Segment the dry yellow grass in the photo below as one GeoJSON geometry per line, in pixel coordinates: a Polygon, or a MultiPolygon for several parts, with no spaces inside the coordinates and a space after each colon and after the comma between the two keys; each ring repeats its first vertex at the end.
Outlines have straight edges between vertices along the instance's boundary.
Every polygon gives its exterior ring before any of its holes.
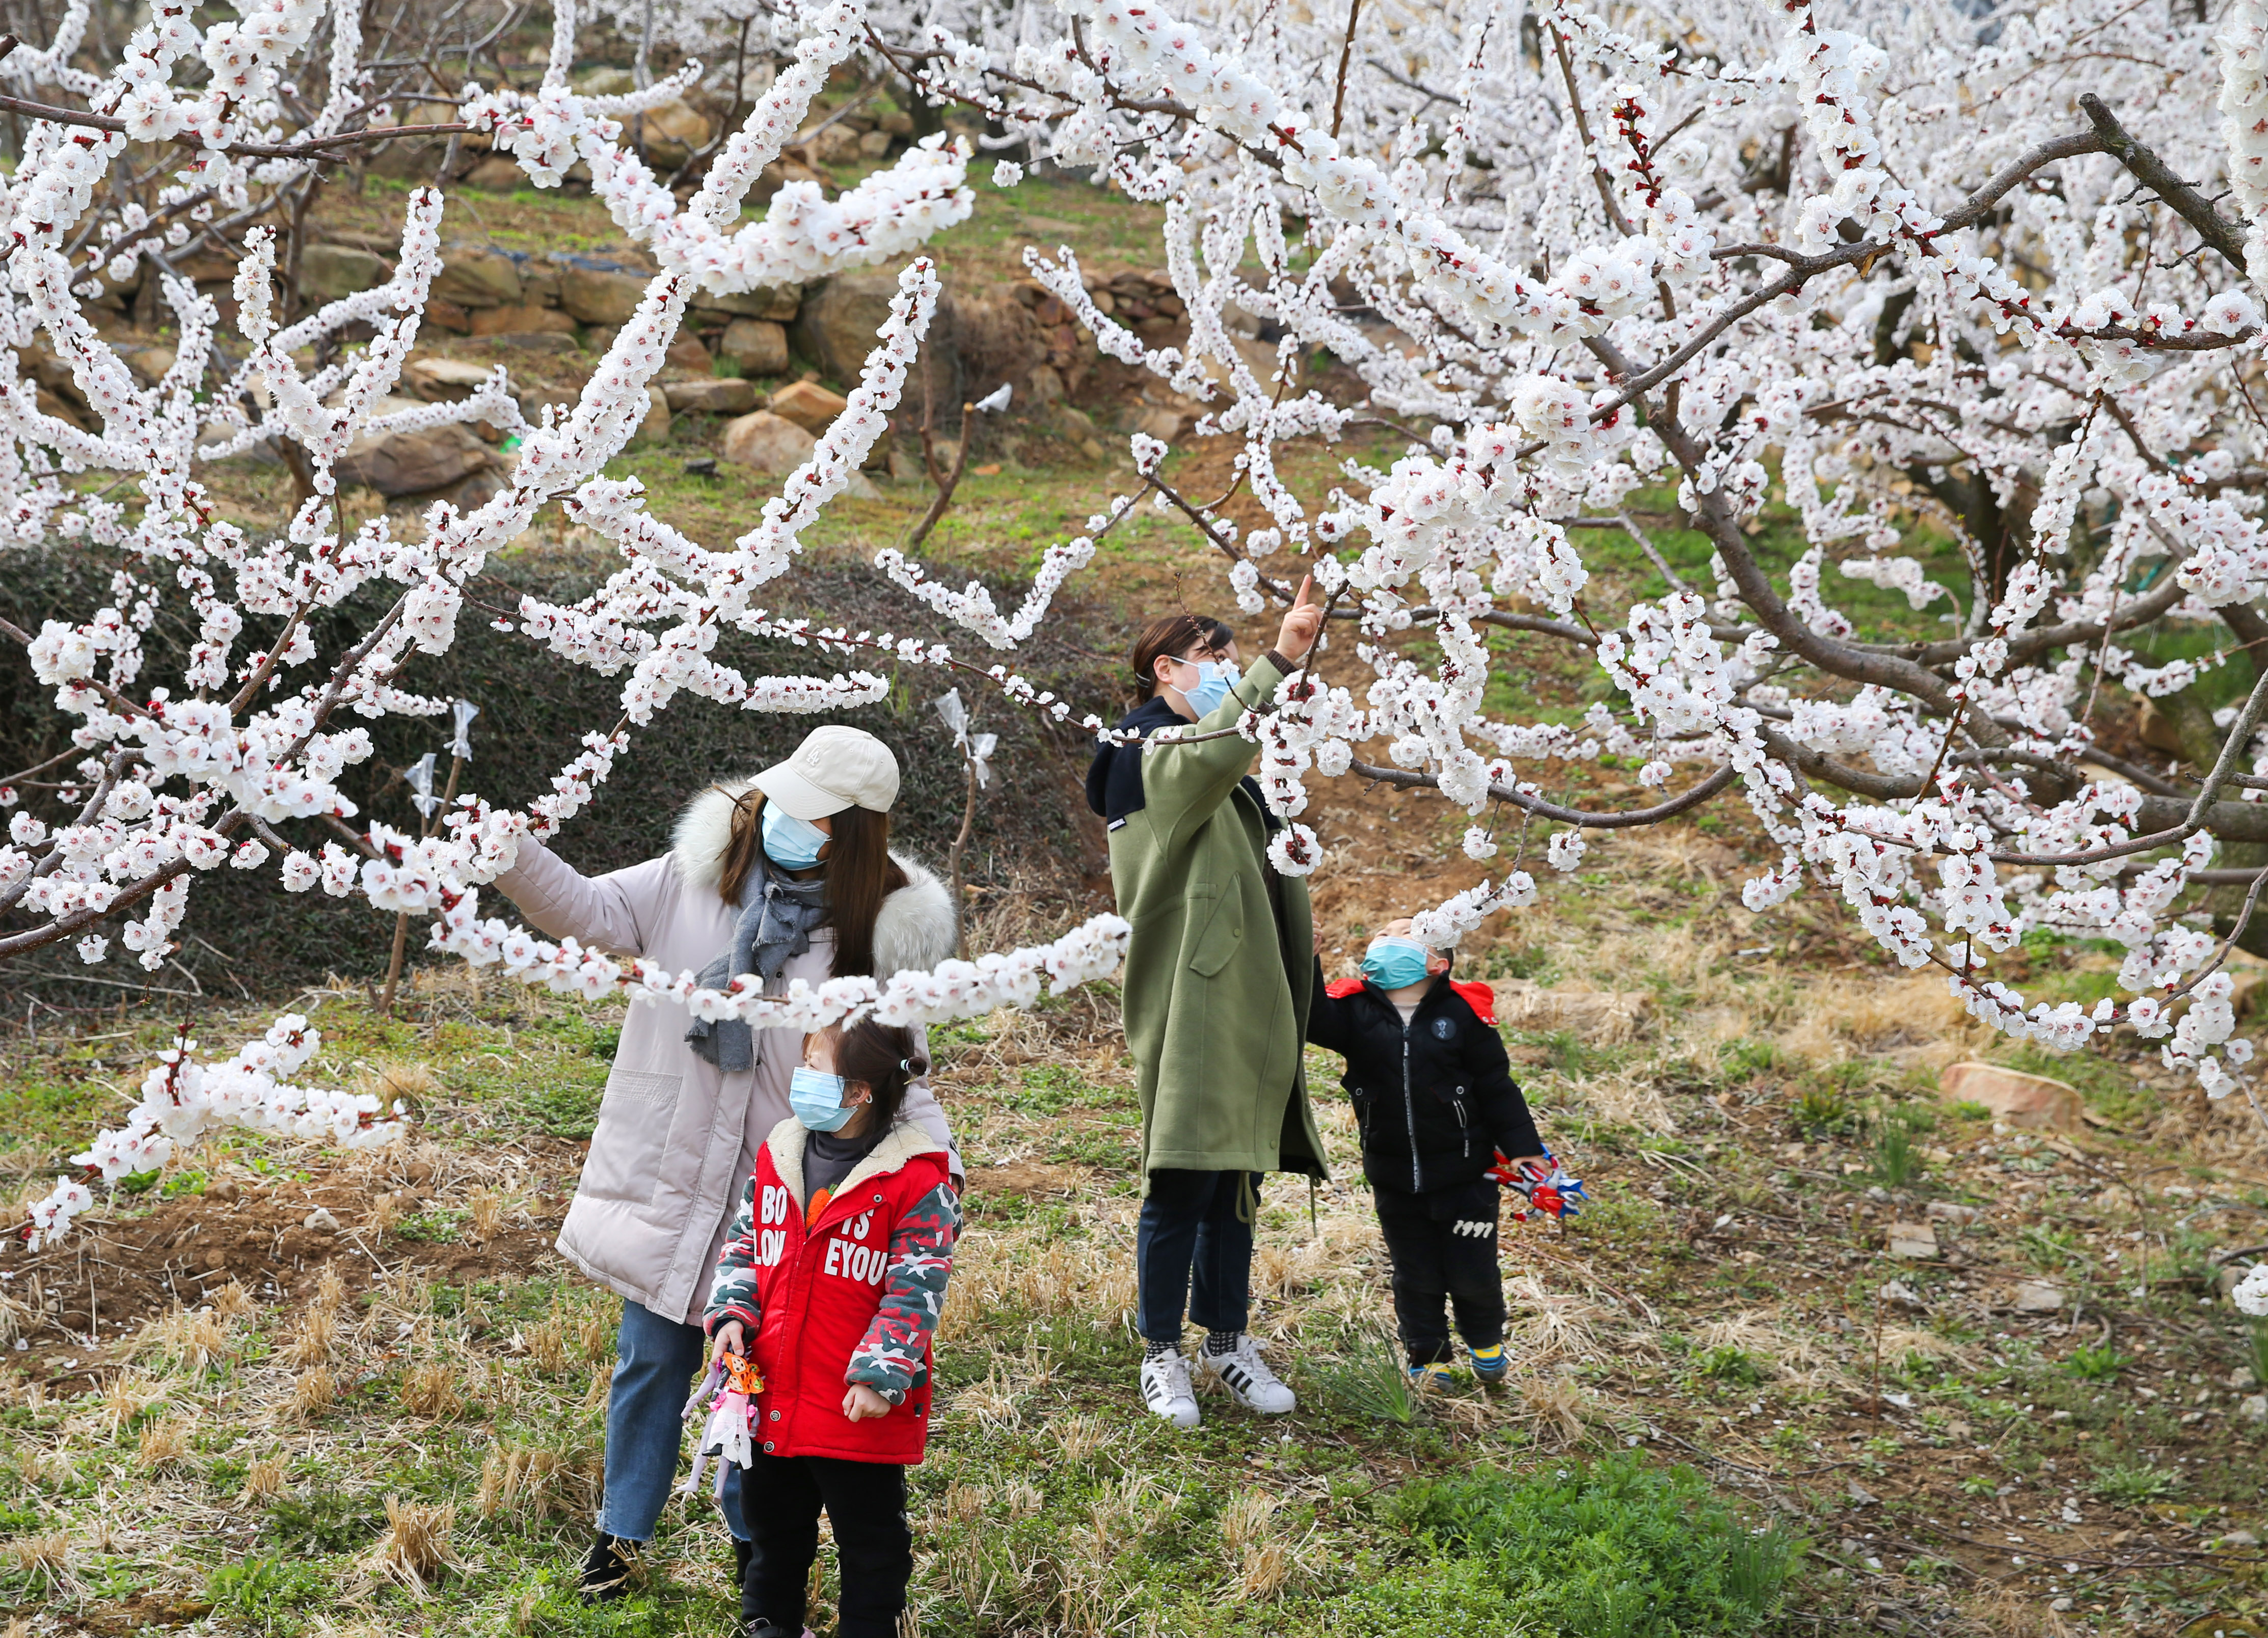
{"type": "Polygon", "coordinates": [[[288,1399],[290,1413],[300,1421],[314,1421],[332,1409],[337,1396],[337,1383],[335,1375],[327,1366],[315,1365],[301,1372],[293,1381],[288,1399]]]}
{"type": "Polygon", "coordinates": [[[491,1188],[481,1187],[473,1192],[468,1203],[468,1230],[475,1239],[483,1241],[494,1238],[503,1230],[505,1200],[502,1194],[491,1188]]]}
{"type": "Polygon", "coordinates": [[[315,1305],[302,1311],[296,1321],[293,1334],[278,1355],[284,1363],[296,1368],[317,1364],[329,1359],[338,1327],[335,1308],[315,1305]]]}
{"type": "Polygon", "coordinates": [[[194,1375],[202,1372],[210,1363],[227,1353],[232,1341],[228,1321],[210,1307],[192,1311],[178,1306],[169,1313],[144,1323],[127,1347],[129,1357],[140,1358],[155,1354],[181,1371],[194,1375]]]}
{"type": "Polygon", "coordinates": [[[146,1470],[160,1471],[178,1465],[189,1454],[188,1431],[180,1421],[168,1418],[151,1423],[143,1429],[136,1455],[137,1464],[146,1470]]]}
{"type": "Polygon", "coordinates": [[[0,1546],[9,1563],[18,1573],[53,1591],[59,1587],[66,1575],[70,1540],[68,1531],[56,1531],[17,1537],[0,1546]]]}
{"type": "Polygon", "coordinates": [[[428,1505],[388,1495],[384,1502],[388,1525],[364,1564],[370,1573],[394,1582],[417,1596],[423,1596],[432,1582],[460,1563],[450,1538],[456,1520],[454,1504],[428,1505]]]}
{"type": "Polygon", "coordinates": [[[262,1501],[281,1494],[284,1490],[287,1475],[287,1462],[281,1455],[254,1458],[247,1465],[241,1493],[244,1499],[254,1502],[262,1501]]]}
{"type": "Polygon", "coordinates": [[[566,1325],[554,1314],[527,1328],[523,1339],[531,1362],[540,1371],[552,1375],[563,1373],[574,1362],[569,1347],[566,1325]]]}
{"type": "Polygon", "coordinates": [[[366,1069],[355,1081],[353,1091],[379,1098],[382,1106],[391,1106],[396,1100],[406,1100],[415,1109],[441,1091],[440,1083],[429,1065],[422,1062],[387,1061],[366,1069]]]}
{"type": "Polygon", "coordinates": [[[400,1402],[409,1414],[431,1421],[448,1420],[460,1414],[465,1405],[458,1370],[445,1363],[431,1363],[414,1367],[405,1373],[399,1395],[400,1402]]]}

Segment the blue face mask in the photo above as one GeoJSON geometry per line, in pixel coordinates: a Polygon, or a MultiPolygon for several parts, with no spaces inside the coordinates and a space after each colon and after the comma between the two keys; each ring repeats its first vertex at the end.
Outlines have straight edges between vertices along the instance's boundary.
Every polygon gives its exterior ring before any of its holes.
{"type": "Polygon", "coordinates": [[[830,840],[829,835],[811,823],[794,817],[775,803],[767,803],[762,812],[762,832],[765,854],[776,863],[787,870],[802,870],[819,863],[821,850],[830,840]]]}
{"type": "Polygon", "coordinates": [[[1427,977],[1430,953],[1426,947],[1414,939],[1388,936],[1373,940],[1367,947],[1362,966],[1366,977],[1381,989],[1395,990],[1418,984],[1427,977]]]}
{"type": "Polygon", "coordinates": [[[834,1133],[846,1124],[856,1110],[843,1103],[844,1078],[803,1065],[792,1071],[790,1092],[791,1109],[799,1121],[814,1132],[834,1133]]]}
{"type": "Polygon", "coordinates": [[[1182,665],[1194,666],[1197,673],[1196,685],[1182,689],[1186,698],[1200,719],[1208,716],[1226,700],[1231,686],[1240,679],[1241,674],[1236,665],[1209,661],[1196,662],[1182,660],[1182,665]]]}

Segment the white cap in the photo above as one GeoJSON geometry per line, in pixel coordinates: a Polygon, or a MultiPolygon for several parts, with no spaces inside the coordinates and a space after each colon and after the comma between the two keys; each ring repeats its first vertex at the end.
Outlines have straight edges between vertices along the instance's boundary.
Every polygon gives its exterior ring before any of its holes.
{"type": "Polygon", "coordinates": [[[878,812],[888,812],[899,790],[901,777],[895,757],[886,745],[869,732],[845,725],[826,725],[811,731],[789,760],[761,771],[751,783],[795,819],[814,822],[854,806],[878,812]]]}

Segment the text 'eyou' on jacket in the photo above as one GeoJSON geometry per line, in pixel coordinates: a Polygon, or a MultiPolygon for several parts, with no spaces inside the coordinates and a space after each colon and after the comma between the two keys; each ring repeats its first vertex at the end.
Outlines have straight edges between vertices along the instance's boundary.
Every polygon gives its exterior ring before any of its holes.
{"type": "Polygon", "coordinates": [[[763,1380],[755,1438],[768,1454],[916,1465],[924,1454],[932,1395],[932,1341],[942,1309],[961,1217],[945,1149],[917,1126],[902,1121],[810,1213],[803,1179],[807,1129],[792,1118],[777,1126],[762,1149],[715,1274],[705,1318],[711,1335],[727,1320],[739,1319],[753,1338],[754,1359],[763,1380]],[[842,1413],[846,1387],[854,1383],[871,1387],[895,1407],[886,1416],[854,1422],[842,1413]]]}
{"type": "Polygon", "coordinates": [[[1418,1193],[1469,1183],[1489,1169],[1498,1150],[1513,1157],[1539,1154],[1543,1148],[1520,1090],[1511,1076],[1508,1054],[1493,1025],[1492,995],[1484,986],[1456,984],[1445,978],[1436,978],[1407,1022],[1384,991],[1360,979],[1319,984],[1309,1021],[1309,1040],[1346,1058],[1344,1083],[1357,1110],[1366,1175],[1373,1185],[1418,1193]],[[1466,992],[1476,993],[1491,1010],[1484,1018],[1466,992]]]}

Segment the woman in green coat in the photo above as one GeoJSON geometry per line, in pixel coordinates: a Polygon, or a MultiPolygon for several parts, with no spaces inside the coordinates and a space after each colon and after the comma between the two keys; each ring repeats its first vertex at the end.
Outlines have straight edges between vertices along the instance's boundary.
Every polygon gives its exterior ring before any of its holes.
{"type": "Polygon", "coordinates": [[[1273,1414],[1292,1410],[1295,1396],[1265,1365],[1245,1330],[1259,1174],[1283,1170],[1323,1177],[1323,1150],[1304,1083],[1301,1055],[1314,971],[1310,906],[1304,881],[1278,873],[1265,851],[1277,826],[1249,774],[1256,751],[1232,730],[1245,710],[1269,707],[1280,683],[1300,668],[1322,626],[1323,610],[1305,584],[1271,650],[1240,675],[1234,636],[1222,622],[1185,613],[1151,622],[1132,654],[1138,704],[1118,725],[1142,742],[1101,749],[1087,775],[1089,804],[1106,819],[1117,908],[1133,925],[1124,975],[1124,1027],[1138,1076],[1145,1189],[1137,1236],[1142,1392],[1149,1409],[1183,1428],[1199,1421],[1189,1359],[1182,1351],[1184,1313],[1208,1333],[1196,1362],[1250,1409],[1273,1414]],[[1187,729],[1189,743],[1152,738],[1159,729],[1187,729]]]}

